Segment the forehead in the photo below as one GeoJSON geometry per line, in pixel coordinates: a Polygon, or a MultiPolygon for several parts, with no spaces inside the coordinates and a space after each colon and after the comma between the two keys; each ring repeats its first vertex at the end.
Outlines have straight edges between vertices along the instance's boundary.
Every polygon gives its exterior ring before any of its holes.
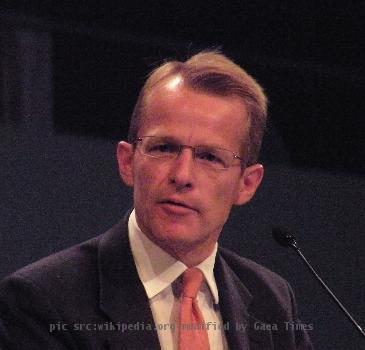
{"type": "Polygon", "coordinates": [[[139,133],[140,136],[144,135],[173,136],[183,142],[196,143],[207,143],[225,148],[229,147],[233,147],[238,151],[247,134],[249,124],[246,107],[242,99],[236,96],[220,96],[203,92],[184,86],[183,82],[176,79],[176,77],[155,88],[146,96],[143,120],[139,133]]]}

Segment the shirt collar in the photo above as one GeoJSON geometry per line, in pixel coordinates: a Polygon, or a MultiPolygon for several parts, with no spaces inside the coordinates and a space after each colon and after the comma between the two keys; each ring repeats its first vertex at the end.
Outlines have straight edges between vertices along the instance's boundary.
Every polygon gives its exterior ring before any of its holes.
{"type": "MultiPolygon", "coordinates": [[[[152,298],[174,282],[188,267],[182,262],[177,260],[154,243],[142,232],[137,223],[135,211],[134,209],[129,218],[128,224],[129,238],[132,252],[139,276],[149,299],[152,298]]],[[[212,294],[215,304],[218,304],[219,300],[218,291],[213,271],[218,244],[216,244],[212,254],[197,266],[203,273],[206,281],[212,294]]]]}

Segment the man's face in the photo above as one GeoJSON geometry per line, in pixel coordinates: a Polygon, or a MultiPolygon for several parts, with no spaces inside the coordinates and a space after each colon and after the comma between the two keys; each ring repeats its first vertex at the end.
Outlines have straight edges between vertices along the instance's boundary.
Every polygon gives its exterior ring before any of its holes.
{"type": "MultiPolygon", "coordinates": [[[[236,161],[233,166],[225,170],[215,170],[203,168],[196,163],[191,149],[185,147],[176,159],[168,160],[152,158],[142,154],[137,148],[133,154],[131,145],[125,144],[118,149],[118,157],[123,179],[128,184],[134,187],[134,204],[138,223],[142,231],[154,242],[169,252],[184,249],[197,249],[209,255],[212,250],[227,219],[233,204],[244,204],[252,197],[261,180],[263,167],[257,165],[242,171],[240,163],[236,161]],[[250,174],[250,169],[256,174],[258,168],[258,176],[250,174]]],[[[176,82],[176,78],[154,89],[147,99],[144,122],[137,136],[161,136],[168,137],[180,144],[193,146],[204,145],[224,148],[240,155],[241,144],[247,133],[247,113],[243,102],[235,97],[221,97],[195,91],[176,82]]]]}

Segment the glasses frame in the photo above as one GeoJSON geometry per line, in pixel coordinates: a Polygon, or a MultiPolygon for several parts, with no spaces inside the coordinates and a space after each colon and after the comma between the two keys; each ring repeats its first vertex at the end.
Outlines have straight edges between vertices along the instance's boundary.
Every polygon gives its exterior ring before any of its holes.
{"type": "MultiPolygon", "coordinates": [[[[218,149],[226,151],[232,154],[232,164],[231,164],[226,168],[215,168],[217,169],[212,168],[212,170],[227,170],[232,167],[235,166],[234,161],[236,159],[240,160],[241,167],[243,164],[243,158],[239,156],[234,152],[230,150],[224,148],[218,147],[213,147],[201,145],[195,146],[188,145],[176,143],[175,145],[179,147],[179,149],[175,157],[168,159],[176,159],[181,153],[184,148],[188,148],[192,150],[193,158],[195,161],[196,148],[203,147],[209,147],[214,149],[218,149]]],[[[133,143],[137,149],[137,145],[142,143],[143,139],[148,138],[162,138],[165,136],[155,136],[148,135],[144,136],[141,136],[136,139],[133,143]]],[[[164,159],[164,157],[158,157],[144,153],[140,150],[141,154],[151,158],[158,159],[164,159]]]]}

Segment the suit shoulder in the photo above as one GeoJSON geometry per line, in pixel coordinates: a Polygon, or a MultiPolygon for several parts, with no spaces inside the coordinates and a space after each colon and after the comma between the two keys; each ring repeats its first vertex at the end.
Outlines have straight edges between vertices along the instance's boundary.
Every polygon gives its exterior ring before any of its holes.
{"type": "Polygon", "coordinates": [[[98,260],[101,248],[106,241],[111,241],[111,246],[115,241],[115,236],[121,236],[121,231],[124,220],[121,221],[104,233],[88,240],[43,258],[22,268],[7,276],[4,280],[22,279],[36,284],[42,287],[49,285],[53,286],[58,285],[62,286],[66,283],[72,285],[73,282],[80,282],[84,279],[96,279],[98,274],[98,260]]]}
{"type": "Polygon", "coordinates": [[[14,280],[24,280],[42,287],[49,285],[55,286],[64,284],[66,280],[70,282],[74,279],[80,279],[85,272],[91,268],[95,263],[97,256],[98,241],[100,240],[100,237],[96,237],[43,258],[28,265],[14,272],[5,278],[3,281],[14,280]]]}
{"type": "Polygon", "coordinates": [[[290,289],[288,282],[282,277],[268,268],[249,259],[241,256],[225,248],[220,248],[220,253],[223,258],[244,285],[248,287],[249,290],[257,290],[261,288],[262,292],[267,291],[276,294],[281,295],[285,294],[289,297],[290,289]]]}

